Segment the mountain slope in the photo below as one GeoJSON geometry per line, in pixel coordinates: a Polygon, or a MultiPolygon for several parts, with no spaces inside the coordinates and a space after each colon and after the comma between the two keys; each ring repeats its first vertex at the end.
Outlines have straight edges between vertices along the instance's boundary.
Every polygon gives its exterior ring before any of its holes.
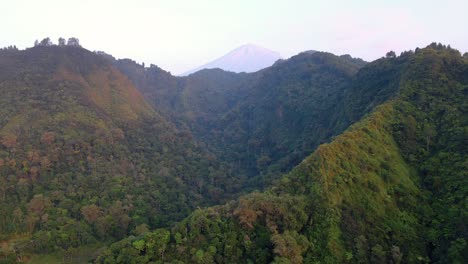
{"type": "Polygon", "coordinates": [[[138,237],[131,237],[114,244],[97,259],[98,264],[108,261],[125,262],[132,259],[140,263],[172,261],[199,263],[316,263],[414,263],[425,262],[448,263],[464,263],[467,259],[467,218],[468,176],[466,140],[467,116],[468,62],[456,51],[436,43],[427,48],[405,53],[401,57],[382,59],[371,63],[361,70],[362,74],[388,72],[384,75],[367,75],[370,83],[381,84],[369,90],[363,90],[365,96],[370,91],[386,94],[386,90],[396,84],[397,92],[392,99],[374,108],[372,112],[328,144],[324,144],[266,192],[250,194],[228,204],[196,211],[170,230],[160,229],[138,237]]]}
{"type": "MultiPolygon", "coordinates": [[[[336,56],[331,54],[318,52],[304,52],[287,60],[281,61],[266,69],[251,74],[237,74],[214,69],[201,71],[186,77],[174,77],[155,66],[146,68],[129,60],[118,60],[113,63],[132,80],[148,101],[166,117],[190,133],[198,140],[202,142],[220,159],[227,162],[241,184],[256,188],[261,188],[274,179],[282,172],[286,172],[298,163],[319,144],[327,141],[334,135],[338,134],[368,111],[369,105],[377,103],[372,92],[365,98],[358,98],[357,106],[362,107],[356,110],[353,117],[348,117],[349,113],[345,109],[348,89],[352,94],[353,87],[349,88],[353,77],[366,63],[359,59],[354,59],[349,56],[336,56]]],[[[380,101],[388,97],[391,93],[382,97],[380,101]]]]}
{"type": "Polygon", "coordinates": [[[178,123],[182,122],[189,126],[193,125],[203,127],[210,126],[210,122],[220,118],[220,116],[227,112],[243,98],[244,94],[248,92],[249,84],[252,78],[245,74],[237,74],[218,69],[202,70],[196,73],[186,77],[176,77],[154,65],[147,68],[127,59],[122,60],[112,60],[115,66],[129,77],[135,85],[156,110],[160,111],[166,117],[178,123]]]}
{"type": "MultiPolygon", "coordinates": [[[[304,157],[315,149],[320,143],[327,142],[331,137],[340,133],[355,120],[347,120],[345,111],[339,111],[345,108],[346,94],[356,73],[365,63],[359,60],[327,53],[317,52],[315,53],[302,53],[287,60],[277,63],[271,67],[252,74],[253,80],[249,92],[234,108],[223,116],[210,132],[215,152],[229,160],[242,164],[235,169],[244,170],[252,177],[252,184],[258,186],[264,186],[266,182],[270,181],[299,163],[304,157]]],[[[364,106],[370,103],[362,99],[359,104],[364,106]]],[[[365,110],[354,113],[359,117],[364,114],[365,110]]]]}
{"type": "Polygon", "coordinates": [[[105,59],[79,47],[36,47],[22,51],[0,51],[0,160],[0,232],[2,240],[18,234],[27,234],[34,243],[27,244],[28,250],[42,253],[102,241],[112,241],[136,232],[140,228],[154,228],[169,225],[185,216],[197,206],[217,203],[230,195],[234,182],[219,162],[209,153],[201,149],[187,133],[182,132],[151,108],[130,80],[105,59]]]}
{"type": "Polygon", "coordinates": [[[227,71],[239,73],[242,72],[255,72],[270,66],[282,57],[278,53],[256,45],[250,44],[246,44],[235,49],[231,51],[225,55],[213,61],[189,71],[182,74],[183,76],[188,75],[194,73],[203,69],[213,69],[218,68],[227,71]]]}

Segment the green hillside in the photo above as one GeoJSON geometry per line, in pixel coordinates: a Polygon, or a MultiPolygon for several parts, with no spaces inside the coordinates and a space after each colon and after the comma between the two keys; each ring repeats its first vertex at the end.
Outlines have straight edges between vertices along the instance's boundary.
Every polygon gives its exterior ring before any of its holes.
{"type": "Polygon", "coordinates": [[[181,131],[152,109],[129,79],[102,57],[79,47],[39,46],[24,51],[12,50],[0,50],[0,241],[8,241],[17,236],[29,237],[30,242],[20,246],[22,252],[45,253],[94,243],[99,241],[108,243],[148,229],[166,226],[186,216],[196,207],[219,203],[235,192],[236,181],[213,155],[201,148],[188,133],[181,131]]]}
{"type": "Polygon", "coordinates": [[[360,98],[355,102],[356,108],[351,119],[345,109],[348,90],[350,95],[356,91],[351,86],[351,81],[360,68],[366,64],[364,61],[347,56],[338,56],[321,52],[309,53],[305,52],[286,60],[280,61],[271,67],[252,74],[236,74],[217,69],[203,70],[185,77],[175,77],[153,65],[147,68],[130,60],[113,60],[115,65],[132,80],[148,101],[164,116],[192,135],[225,163],[241,182],[243,189],[263,188],[282,173],[288,171],[310,153],[321,143],[329,141],[331,137],[338,134],[371,109],[370,104],[383,101],[391,96],[391,92],[383,95],[380,101],[376,100],[376,95],[371,92],[364,98],[360,98]]]}
{"type": "MultiPolygon", "coordinates": [[[[271,67],[256,73],[256,80],[249,89],[249,94],[230,111],[224,115],[212,132],[215,149],[221,156],[237,165],[236,170],[245,170],[250,177],[249,186],[266,186],[281,174],[288,171],[314,150],[320,144],[329,141],[332,137],[340,133],[352,123],[344,114],[346,95],[353,79],[358,71],[365,63],[361,60],[353,59],[349,56],[336,56],[332,54],[320,52],[313,53],[301,53],[287,60],[278,62],[271,67]]],[[[362,117],[364,111],[356,112],[356,116],[362,117]]],[[[359,104],[365,105],[369,103],[363,100],[359,104]]]]}
{"type": "MultiPolygon", "coordinates": [[[[424,263],[465,263],[467,259],[467,203],[467,127],[468,61],[457,51],[438,44],[432,44],[427,48],[405,53],[398,57],[391,56],[369,64],[359,71],[351,86],[358,90],[362,87],[361,93],[353,96],[364,99],[370,93],[377,94],[372,112],[329,143],[322,145],[273,186],[263,193],[253,193],[221,206],[197,210],[170,229],[160,229],[138,236],[129,237],[111,246],[96,259],[97,263],[220,263],[424,263]],[[393,88],[397,95],[382,103],[393,88]]],[[[348,100],[350,109],[358,108],[348,100]]],[[[348,113],[351,120],[354,114],[348,113]]]]}
{"type": "Polygon", "coordinates": [[[202,138],[217,119],[230,110],[243,98],[248,91],[253,78],[246,74],[239,74],[228,72],[218,69],[203,70],[191,75],[187,77],[176,77],[154,65],[146,67],[128,59],[116,60],[111,57],[111,60],[118,69],[129,77],[143,95],[154,107],[158,111],[182,127],[202,138]]]}

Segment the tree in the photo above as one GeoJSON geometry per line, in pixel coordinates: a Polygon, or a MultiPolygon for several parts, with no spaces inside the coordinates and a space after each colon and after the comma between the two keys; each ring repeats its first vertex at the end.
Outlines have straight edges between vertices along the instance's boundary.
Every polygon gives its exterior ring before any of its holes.
{"type": "Polygon", "coordinates": [[[397,246],[393,245],[391,251],[392,259],[394,264],[398,264],[401,263],[402,257],[403,257],[403,253],[401,253],[400,248],[397,246]]]}
{"type": "Polygon", "coordinates": [[[52,46],[53,44],[50,39],[49,37],[45,38],[38,44],[41,46],[52,46]]]}
{"type": "Polygon", "coordinates": [[[102,215],[102,210],[97,206],[93,204],[91,205],[85,206],[81,208],[81,212],[87,222],[92,224],[96,222],[98,218],[102,215]]]}
{"type": "Polygon", "coordinates": [[[133,247],[135,247],[138,251],[139,249],[139,252],[143,251],[145,247],[145,241],[142,239],[140,240],[135,241],[132,243],[133,247]]]}
{"type": "Polygon", "coordinates": [[[50,202],[48,198],[44,197],[42,194],[38,194],[33,197],[28,204],[28,211],[31,213],[36,214],[40,216],[43,214],[46,209],[46,208],[50,206],[50,202]]]}
{"type": "Polygon", "coordinates": [[[395,58],[396,57],[396,53],[394,51],[390,51],[386,53],[386,58],[395,58]]]}
{"type": "Polygon", "coordinates": [[[60,37],[58,40],[58,45],[61,46],[65,46],[66,44],[66,40],[64,38],[60,37]]]}
{"type": "Polygon", "coordinates": [[[437,133],[433,125],[429,124],[425,124],[424,127],[423,132],[426,139],[426,151],[429,151],[429,148],[431,143],[431,139],[437,135],[437,133]]]}
{"type": "Polygon", "coordinates": [[[41,141],[46,144],[49,145],[50,145],[54,142],[55,138],[55,133],[53,132],[44,132],[41,137],[41,141]]]}
{"type": "Polygon", "coordinates": [[[457,239],[451,242],[451,245],[448,250],[448,255],[452,263],[463,263],[465,259],[466,262],[466,257],[468,257],[467,248],[467,244],[464,238],[457,238],[457,239]]]}
{"type": "Polygon", "coordinates": [[[15,147],[17,143],[17,136],[16,136],[12,134],[7,134],[2,137],[1,142],[4,146],[10,149],[15,147]]]}
{"type": "Polygon", "coordinates": [[[81,47],[79,43],[79,39],[77,38],[72,37],[68,39],[67,46],[72,46],[81,47]]]}
{"type": "Polygon", "coordinates": [[[368,241],[362,234],[354,239],[354,245],[356,254],[356,259],[358,263],[366,263],[368,259],[368,250],[369,252],[368,241]]]}
{"type": "Polygon", "coordinates": [[[37,40],[35,40],[34,45],[34,46],[38,46],[39,45],[39,41],[37,40]]]}
{"type": "Polygon", "coordinates": [[[145,237],[147,250],[149,255],[158,256],[163,262],[164,260],[164,254],[170,240],[170,232],[164,229],[158,229],[151,233],[150,233],[145,237]]]}
{"type": "Polygon", "coordinates": [[[378,244],[371,248],[371,262],[374,263],[385,263],[386,261],[386,253],[382,246],[378,244]]]}
{"type": "Polygon", "coordinates": [[[305,236],[300,235],[296,232],[285,231],[283,234],[276,234],[272,236],[271,240],[274,245],[274,249],[273,252],[281,259],[285,259],[289,260],[289,263],[302,263],[303,259],[302,254],[306,251],[309,246],[309,242],[305,236]]]}
{"type": "Polygon", "coordinates": [[[141,224],[135,227],[135,234],[139,236],[139,235],[143,235],[149,232],[149,229],[147,225],[145,224],[141,224]]]}

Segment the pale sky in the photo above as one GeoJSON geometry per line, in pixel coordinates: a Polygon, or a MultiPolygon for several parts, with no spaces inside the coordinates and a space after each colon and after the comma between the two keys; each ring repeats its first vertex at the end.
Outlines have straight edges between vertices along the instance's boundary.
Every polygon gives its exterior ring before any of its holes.
{"type": "Polygon", "coordinates": [[[31,47],[34,41],[49,37],[56,43],[59,37],[77,37],[85,49],[105,51],[118,58],[130,58],[148,65],[152,63],[175,74],[187,71],[212,60],[243,44],[252,43],[277,51],[285,58],[306,50],[328,51],[337,54],[349,54],[369,61],[381,57],[389,50],[398,52],[425,46],[435,41],[450,45],[462,52],[468,51],[468,0],[354,0],[325,0],[321,1],[307,0],[171,0],[84,0],[80,1],[56,0],[0,0],[1,13],[0,20],[0,47],[15,45],[20,49],[31,47]]]}

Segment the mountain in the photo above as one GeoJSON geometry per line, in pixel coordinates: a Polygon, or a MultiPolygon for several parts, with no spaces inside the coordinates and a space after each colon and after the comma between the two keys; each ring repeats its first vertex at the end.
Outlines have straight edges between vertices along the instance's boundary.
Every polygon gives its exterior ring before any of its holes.
{"type": "Polygon", "coordinates": [[[159,111],[168,117],[174,120],[185,119],[186,123],[196,123],[203,120],[207,122],[222,115],[231,109],[248,91],[251,78],[246,74],[238,74],[217,69],[205,69],[186,77],[178,77],[174,76],[155,65],[146,68],[131,60],[124,59],[122,60],[113,60],[114,65],[131,79],[147,100],[159,111]]]}
{"type": "Polygon", "coordinates": [[[104,53],[93,53],[79,47],[46,45],[24,50],[9,48],[0,50],[0,221],[0,263],[47,259],[47,263],[70,261],[105,263],[413,263],[421,262],[464,263],[467,259],[467,178],[466,149],[468,60],[455,50],[435,43],[425,48],[387,56],[369,63],[355,58],[314,51],[304,52],[254,73],[237,73],[216,69],[205,69],[184,77],[176,77],[154,65],[146,67],[128,59],[118,60],[104,53]]]}
{"type": "Polygon", "coordinates": [[[345,107],[348,96],[344,95],[349,88],[353,77],[366,62],[348,56],[336,56],[332,54],[320,52],[303,52],[287,60],[283,60],[266,69],[253,73],[242,73],[238,74],[217,69],[206,69],[185,77],[175,77],[154,65],[146,68],[130,60],[114,60],[113,64],[130,78],[146,98],[163,115],[191,134],[208,149],[222,160],[227,162],[245,191],[247,185],[251,188],[262,188],[297,164],[320,144],[327,141],[333,136],[338,134],[368,111],[368,106],[374,100],[372,92],[367,99],[357,99],[355,103],[362,107],[353,111],[356,117],[348,118],[348,111],[342,111],[345,107]]]}
{"type": "Polygon", "coordinates": [[[236,180],[216,157],[204,149],[187,133],[178,129],[168,120],[156,112],[135,87],[132,82],[106,59],[80,47],[60,46],[38,46],[24,50],[0,50],[0,159],[0,241],[19,235],[26,242],[17,248],[30,252],[45,253],[92,244],[118,240],[142,229],[163,227],[183,218],[198,206],[216,204],[229,197],[236,180]]]}
{"type": "Polygon", "coordinates": [[[191,215],[170,229],[160,229],[135,237],[130,237],[112,245],[96,259],[97,263],[119,262],[123,263],[134,261],[139,263],[158,262],[205,263],[416,263],[424,262],[443,263],[464,263],[467,259],[467,222],[468,172],[466,141],[467,114],[468,61],[456,50],[434,43],[426,48],[380,59],[366,65],[355,74],[347,91],[344,112],[365,108],[370,112],[329,143],[320,145],[313,153],[264,192],[253,192],[227,204],[194,211],[191,215]],[[365,101],[374,98],[369,104],[361,105],[358,99],[365,101]]]}
{"type": "Polygon", "coordinates": [[[183,76],[188,75],[203,69],[210,69],[219,68],[226,71],[237,72],[235,73],[246,72],[255,72],[264,68],[271,66],[275,62],[281,58],[279,53],[256,45],[250,44],[246,44],[235,49],[225,55],[206,64],[189,71],[182,74],[183,76]]]}
{"type": "MultiPolygon", "coordinates": [[[[287,172],[309,154],[320,144],[328,141],[334,136],[340,133],[355,120],[347,119],[346,111],[339,111],[346,107],[345,101],[353,79],[365,62],[359,59],[351,59],[346,56],[336,56],[329,53],[317,52],[315,53],[301,53],[256,73],[251,74],[254,80],[250,82],[249,93],[217,122],[209,134],[217,153],[229,160],[242,164],[237,170],[246,170],[252,186],[263,186],[275,179],[282,173],[287,172]]],[[[363,108],[355,111],[358,118],[367,112],[363,108]]],[[[365,108],[374,98],[358,102],[365,108]]]]}

